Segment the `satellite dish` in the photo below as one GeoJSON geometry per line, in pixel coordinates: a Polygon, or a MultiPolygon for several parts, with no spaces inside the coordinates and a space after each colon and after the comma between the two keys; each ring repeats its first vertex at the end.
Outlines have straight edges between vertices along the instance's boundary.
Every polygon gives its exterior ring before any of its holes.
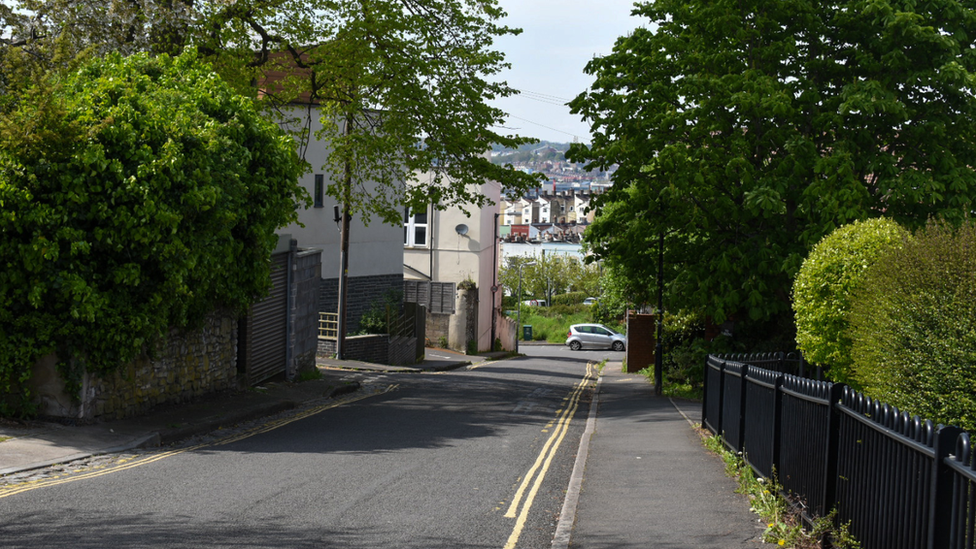
{"type": "Polygon", "coordinates": [[[462,236],[466,235],[469,229],[467,225],[465,224],[459,224],[455,227],[455,232],[456,230],[457,234],[462,236]]]}

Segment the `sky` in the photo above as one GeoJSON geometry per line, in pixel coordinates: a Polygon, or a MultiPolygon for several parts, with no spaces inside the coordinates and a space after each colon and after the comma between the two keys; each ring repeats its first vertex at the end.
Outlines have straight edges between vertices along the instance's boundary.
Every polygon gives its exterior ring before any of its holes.
{"type": "Polygon", "coordinates": [[[571,142],[576,138],[583,143],[590,140],[589,126],[571,113],[564,104],[586,90],[593,80],[592,76],[584,74],[583,70],[588,61],[596,56],[609,54],[618,38],[643,25],[647,20],[630,16],[635,0],[499,0],[499,4],[509,15],[502,22],[511,27],[523,28],[523,33],[517,36],[508,36],[496,41],[495,47],[504,53],[512,68],[500,76],[512,87],[526,93],[492,103],[510,114],[504,128],[495,128],[501,133],[523,135],[554,142],[571,142]]]}

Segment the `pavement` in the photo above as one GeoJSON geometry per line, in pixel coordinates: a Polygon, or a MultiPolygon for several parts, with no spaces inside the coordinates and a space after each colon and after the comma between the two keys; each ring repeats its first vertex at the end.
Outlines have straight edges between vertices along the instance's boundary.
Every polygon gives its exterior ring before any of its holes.
{"type": "Polygon", "coordinates": [[[702,416],[702,402],[654,396],[654,388],[643,375],[623,373],[620,362],[609,362],[603,369],[579,452],[583,459],[579,459],[571,481],[567,505],[572,505],[573,480],[582,475],[575,510],[564,507],[562,515],[574,518],[568,543],[558,524],[553,548],[605,549],[734,549],[759,547],[765,526],[751,510],[748,498],[735,492],[738,484],[724,474],[724,464],[719,457],[705,450],[695,429],[702,416]]]}
{"type": "MultiPolygon", "coordinates": [[[[586,548],[727,549],[759,547],[763,526],[751,511],[747,498],[735,492],[735,482],[725,476],[721,460],[704,449],[693,426],[701,419],[701,403],[654,396],[653,388],[642,375],[622,373],[620,362],[607,364],[597,386],[552,549],[586,548]]],[[[452,370],[504,356],[469,356],[439,349],[428,349],[424,362],[410,367],[392,367],[360,362],[318,359],[321,379],[292,383],[275,381],[247,391],[217,394],[191,403],[162,407],[137,418],[80,425],[38,421],[22,424],[0,420],[0,477],[94,456],[171,443],[228,426],[302,406],[308,402],[358,390],[362,382],[377,374],[452,370]]]]}

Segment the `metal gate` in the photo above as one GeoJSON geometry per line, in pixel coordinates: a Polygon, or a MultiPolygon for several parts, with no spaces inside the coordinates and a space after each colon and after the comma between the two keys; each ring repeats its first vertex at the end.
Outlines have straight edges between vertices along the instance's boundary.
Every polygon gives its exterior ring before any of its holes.
{"type": "Polygon", "coordinates": [[[272,255],[271,280],[272,284],[270,295],[263,300],[254,304],[240,326],[239,336],[238,371],[243,372],[248,386],[254,385],[277,375],[286,373],[287,353],[287,275],[289,252],[272,255]]]}

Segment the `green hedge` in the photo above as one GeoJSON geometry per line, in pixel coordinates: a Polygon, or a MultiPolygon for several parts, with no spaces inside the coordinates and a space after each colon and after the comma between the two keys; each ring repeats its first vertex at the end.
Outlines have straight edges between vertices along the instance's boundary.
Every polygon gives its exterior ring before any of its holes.
{"type": "Polygon", "coordinates": [[[807,360],[825,367],[829,377],[835,381],[851,383],[851,341],[849,333],[848,318],[852,295],[858,290],[869,268],[891,251],[900,247],[908,232],[890,219],[877,218],[843,226],[826,236],[816,245],[802,265],[793,285],[793,306],[795,313],[797,345],[807,360]]]}
{"type": "Polygon", "coordinates": [[[30,397],[25,390],[35,361],[55,351],[70,393],[79,389],[82,372],[107,373],[128,362],[172,328],[192,327],[217,307],[241,312],[268,292],[271,254],[277,243],[276,229],[297,220],[296,204],[307,195],[297,182],[303,168],[292,138],[259,114],[252,101],[237,94],[191,51],[179,57],[113,54],[92,61],[73,74],[40,80],[0,116],[0,235],[0,394],[15,395],[0,400],[0,415],[30,415],[30,397]]]}
{"type": "Polygon", "coordinates": [[[976,229],[970,224],[957,229],[939,223],[933,223],[918,232],[900,249],[872,267],[854,300],[850,319],[855,377],[867,394],[911,413],[945,424],[952,424],[971,431],[976,429],[976,229]]]}

